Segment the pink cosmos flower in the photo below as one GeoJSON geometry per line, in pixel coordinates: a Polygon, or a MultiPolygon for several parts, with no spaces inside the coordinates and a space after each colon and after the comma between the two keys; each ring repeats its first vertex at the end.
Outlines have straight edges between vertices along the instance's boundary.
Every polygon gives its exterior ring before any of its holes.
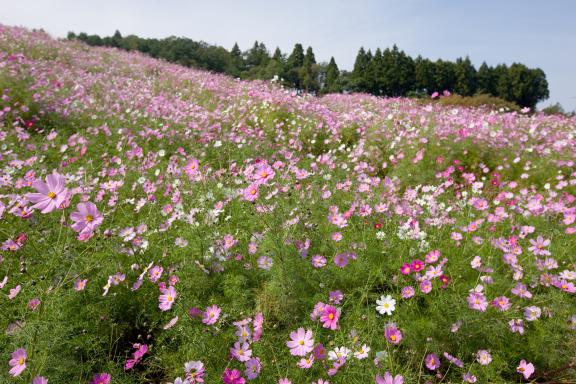
{"type": "Polygon", "coordinates": [[[477,362],[481,365],[489,365],[492,360],[491,354],[486,350],[479,350],[476,354],[476,358],[477,362]]]}
{"type": "Polygon", "coordinates": [[[74,289],[77,291],[81,291],[85,289],[87,283],[87,279],[85,279],[77,278],[74,284],[74,289]]]}
{"type": "Polygon", "coordinates": [[[423,270],[425,265],[424,262],[418,259],[415,259],[410,265],[411,271],[415,272],[419,272],[423,270]]]}
{"type": "Polygon", "coordinates": [[[412,270],[411,268],[411,264],[409,263],[404,263],[400,269],[400,271],[403,275],[407,275],[410,274],[412,270]]]}
{"type": "Polygon", "coordinates": [[[337,308],[330,305],[326,305],[323,309],[320,319],[323,324],[323,327],[333,330],[337,329],[338,325],[339,314],[337,308]]]}
{"type": "Polygon", "coordinates": [[[341,268],[344,268],[348,263],[348,255],[345,253],[341,253],[336,255],[335,254],[334,261],[335,265],[341,268]]]}
{"type": "Polygon", "coordinates": [[[43,213],[48,213],[61,207],[61,206],[66,200],[68,196],[68,191],[65,187],[65,178],[61,175],[55,172],[46,177],[46,183],[39,180],[37,180],[32,183],[32,187],[36,189],[37,193],[27,193],[25,196],[27,200],[34,204],[28,209],[39,209],[43,213]]]}
{"type": "Polygon", "coordinates": [[[158,281],[161,277],[163,272],[163,268],[160,266],[155,265],[148,271],[149,279],[150,281],[154,283],[158,281]]]}
{"type": "Polygon", "coordinates": [[[99,373],[94,375],[92,381],[91,379],[90,384],[110,384],[111,379],[111,375],[108,373],[99,373]]]}
{"type": "Polygon", "coordinates": [[[131,369],[140,362],[143,357],[148,351],[148,346],[145,344],[134,343],[133,346],[136,349],[134,350],[132,358],[128,359],[125,364],[124,370],[127,371],[131,369]]]}
{"type": "Polygon", "coordinates": [[[254,183],[244,189],[243,194],[244,199],[250,202],[253,202],[258,199],[259,195],[259,193],[258,184],[254,183]]]}
{"type": "Polygon", "coordinates": [[[241,372],[239,370],[235,369],[231,370],[228,368],[226,368],[222,376],[222,381],[223,379],[224,384],[245,384],[245,379],[241,376],[241,372]]]}
{"type": "Polygon", "coordinates": [[[10,291],[8,297],[11,301],[12,300],[18,295],[21,290],[21,285],[18,285],[14,288],[10,289],[10,291]]]}
{"type": "Polygon", "coordinates": [[[45,378],[41,376],[37,376],[33,378],[32,384],[48,384],[48,379],[45,378]]]}
{"type": "Polygon", "coordinates": [[[520,335],[524,334],[524,323],[522,319],[513,319],[508,322],[511,332],[514,333],[519,333],[520,335]]]}
{"type": "Polygon", "coordinates": [[[70,214],[71,220],[75,222],[71,227],[73,230],[79,233],[90,233],[94,231],[103,221],[103,217],[98,210],[95,204],[89,202],[84,203],[79,203],[77,206],[77,211],[70,214]]]}
{"type": "Polygon", "coordinates": [[[402,339],[402,335],[401,331],[394,325],[392,324],[385,327],[385,337],[387,341],[393,344],[399,344],[402,339]]]}
{"type": "Polygon", "coordinates": [[[217,305],[213,305],[211,306],[206,308],[206,310],[203,314],[203,317],[202,322],[207,325],[212,325],[216,323],[218,321],[221,310],[217,305]]]}
{"type": "Polygon", "coordinates": [[[231,357],[236,359],[241,362],[246,362],[250,359],[252,355],[252,351],[249,344],[245,342],[241,344],[240,342],[235,342],[234,346],[230,349],[230,353],[231,357]]]}
{"type": "Polygon", "coordinates": [[[401,293],[401,297],[405,299],[408,299],[414,296],[415,292],[415,289],[411,286],[406,286],[402,288],[401,293]]]}
{"type": "Polygon", "coordinates": [[[171,309],[172,306],[177,295],[177,293],[173,286],[169,286],[168,288],[165,288],[161,290],[161,294],[162,293],[159,297],[159,303],[160,301],[159,307],[162,311],[166,311],[171,309]]]}
{"type": "Polygon", "coordinates": [[[8,364],[12,367],[8,373],[14,377],[18,376],[26,369],[26,360],[27,356],[26,352],[24,348],[19,348],[11,354],[11,359],[8,364]]]}
{"type": "Polygon", "coordinates": [[[432,353],[426,355],[425,360],[425,364],[428,369],[433,371],[439,368],[441,363],[439,358],[436,354],[432,353]]]}
{"type": "Polygon", "coordinates": [[[259,376],[262,366],[260,359],[256,357],[257,358],[252,358],[245,363],[246,368],[244,372],[248,380],[253,380],[259,376]]]}
{"type": "Polygon", "coordinates": [[[311,330],[306,330],[303,328],[299,328],[298,330],[290,333],[291,340],[287,342],[287,345],[290,349],[290,353],[294,356],[304,356],[312,351],[314,343],[313,334],[311,330]]]}
{"type": "Polygon", "coordinates": [[[488,303],[483,293],[475,291],[473,291],[469,294],[468,299],[468,303],[470,308],[473,309],[478,310],[482,312],[486,311],[487,307],[488,307],[488,303]]]}
{"type": "Polygon", "coordinates": [[[190,384],[204,383],[204,376],[205,372],[204,365],[201,361],[190,361],[185,363],[186,380],[188,380],[190,384]]]}
{"type": "Polygon", "coordinates": [[[404,379],[401,375],[397,375],[393,377],[391,373],[389,372],[385,372],[384,377],[383,377],[379,375],[376,376],[375,381],[378,384],[402,384],[404,383],[404,379]]]}
{"type": "Polygon", "coordinates": [[[497,297],[491,302],[492,306],[503,312],[507,310],[511,307],[511,304],[509,300],[506,296],[499,296],[501,297],[497,297]]]}
{"type": "Polygon", "coordinates": [[[184,170],[189,179],[193,179],[198,173],[199,169],[199,161],[196,159],[192,159],[185,165],[184,170]]]}
{"type": "Polygon", "coordinates": [[[533,364],[531,363],[526,362],[525,360],[522,360],[517,368],[517,372],[522,374],[526,380],[534,373],[535,369],[533,364]]]}
{"type": "Polygon", "coordinates": [[[235,245],[237,244],[237,240],[230,234],[228,234],[224,236],[224,249],[227,250],[231,248],[235,245]]]}

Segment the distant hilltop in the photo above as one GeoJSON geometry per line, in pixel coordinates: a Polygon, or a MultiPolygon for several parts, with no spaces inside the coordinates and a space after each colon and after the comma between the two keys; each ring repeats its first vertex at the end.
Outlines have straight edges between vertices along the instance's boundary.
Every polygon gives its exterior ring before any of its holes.
{"type": "Polygon", "coordinates": [[[170,62],[226,74],[243,79],[258,79],[271,80],[276,79],[286,86],[301,91],[317,94],[348,92],[361,92],[382,96],[428,96],[444,90],[463,96],[488,95],[512,102],[522,107],[534,108],[538,102],[545,100],[550,96],[545,73],[539,68],[532,69],[520,63],[502,64],[493,67],[483,63],[477,70],[468,58],[458,58],[455,62],[443,60],[433,61],[419,56],[414,59],[396,46],[382,50],[378,48],[374,53],[360,48],[352,71],[339,70],[334,57],[327,63],[317,63],[312,46],[304,50],[302,44],[296,43],[293,50],[288,56],[277,47],[271,56],[264,43],[256,41],[251,49],[242,51],[236,43],[230,51],[222,47],[181,37],[172,36],[164,39],[142,38],[134,35],[124,36],[117,30],[113,36],[107,37],[69,32],[68,39],[82,41],[93,46],[106,46],[141,52],[156,58],[161,58],[170,62]]]}

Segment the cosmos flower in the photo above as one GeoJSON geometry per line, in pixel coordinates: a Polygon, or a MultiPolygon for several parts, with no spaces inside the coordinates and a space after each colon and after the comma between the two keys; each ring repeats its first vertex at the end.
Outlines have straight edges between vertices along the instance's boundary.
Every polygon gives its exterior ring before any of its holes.
{"type": "Polygon", "coordinates": [[[90,202],[80,203],[77,206],[77,211],[70,214],[71,219],[75,223],[70,227],[76,232],[85,234],[93,232],[103,221],[103,217],[100,213],[97,208],[94,204],[90,202]]]}
{"type": "Polygon", "coordinates": [[[211,306],[206,308],[206,310],[203,314],[203,317],[202,322],[207,325],[211,325],[215,324],[218,320],[221,312],[221,310],[217,305],[213,305],[211,306]]]}
{"type": "Polygon", "coordinates": [[[298,330],[290,333],[290,339],[287,343],[287,345],[290,349],[290,353],[294,356],[304,356],[312,351],[314,343],[313,334],[311,330],[306,330],[303,328],[298,328],[298,330]]]}
{"type": "Polygon", "coordinates": [[[97,373],[99,374],[95,374],[90,382],[90,384],[110,384],[111,379],[111,375],[108,373],[97,373]]]}
{"type": "Polygon", "coordinates": [[[517,372],[523,375],[524,379],[528,380],[530,376],[534,373],[535,369],[533,364],[531,363],[526,362],[525,360],[521,360],[519,365],[517,368],[517,372]]]}
{"type": "Polygon", "coordinates": [[[323,309],[319,320],[323,323],[323,327],[333,330],[337,329],[338,325],[339,314],[338,309],[330,305],[326,305],[323,309]]]}
{"type": "Polygon", "coordinates": [[[159,303],[160,301],[159,307],[162,311],[166,311],[171,309],[171,308],[174,303],[177,293],[173,286],[169,286],[169,287],[161,290],[161,294],[162,293],[159,297],[159,303]]]}
{"type": "Polygon", "coordinates": [[[24,371],[26,367],[26,360],[27,356],[25,348],[20,348],[16,350],[11,354],[11,359],[9,360],[9,364],[11,368],[9,372],[10,376],[16,377],[20,375],[24,371]]]}
{"type": "Polygon", "coordinates": [[[41,213],[48,213],[61,207],[68,197],[68,191],[65,186],[66,181],[64,177],[56,172],[54,172],[46,177],[46,183],[38,180],[32,183],[32,187],[36,189],[37,193],[27,193],[24,197],[33,204],[29,209],[37,209],[41,211],[41,213]]]}
{"type": "Polygon", "coordinates": [[[376,384],[402,384],[404,383],[404,379],[401,375],[391,376],[393,375],[389,372],[385,372],[384,377],[377,375],[375,379],[376,384]]]}
{"type": "Polygon", "coordinates": [[[376,301],[377,307],[376,305],[376,310],[382,315],[386,314],[390,317],[395,310],[396,300],[394,299],[389,295],[386,296],[381,296],[379,300],[376,301]]]}

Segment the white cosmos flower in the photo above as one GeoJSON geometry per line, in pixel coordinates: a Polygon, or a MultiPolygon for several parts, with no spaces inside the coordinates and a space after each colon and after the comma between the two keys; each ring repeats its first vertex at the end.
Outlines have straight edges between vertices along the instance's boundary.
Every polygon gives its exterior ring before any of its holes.
{"type": "Polygon", "coordinates": [[[348,357],[352,351],[346,347],[342,346],[343,347],[336,347],[333,351],[329,351],[328,355],[328,359],[331,360],[337,360],[342,357],[344,358],[348,358],[348,357]]]}
{"type": "Polygon", "coordinates": [[[375,302],[377,303],[376,309],[381,315],[386,314],[390,316],[395,309],[396,301],[395,299],[394,299],[389,295],[385,296],[381,296],[381,298],[375,302]]]}

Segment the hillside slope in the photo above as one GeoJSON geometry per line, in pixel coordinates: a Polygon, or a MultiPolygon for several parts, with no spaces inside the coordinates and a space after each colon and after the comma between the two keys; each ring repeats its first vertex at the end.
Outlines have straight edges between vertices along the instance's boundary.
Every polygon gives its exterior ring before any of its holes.
{"type": "Polygon", "coordinates": [[[39,375],[54,383],[106,383],[110,373],[112,383],[202,382],[253,383],[327,383],[392,383],[385,374],[401,375],[405,382],[573,382],[576,344],[576,260],[574,255],[576,208],[575,136],[576,119],[416,103],[408,99],[388,99],[362,95],[299,96],[268,82],[243,82],[154,60],[138,54],[55,40],[43,33],[0,25],[0,243],[0,328],[6,332],[0,339],[1,382],[30,382],[39,375]]]}

